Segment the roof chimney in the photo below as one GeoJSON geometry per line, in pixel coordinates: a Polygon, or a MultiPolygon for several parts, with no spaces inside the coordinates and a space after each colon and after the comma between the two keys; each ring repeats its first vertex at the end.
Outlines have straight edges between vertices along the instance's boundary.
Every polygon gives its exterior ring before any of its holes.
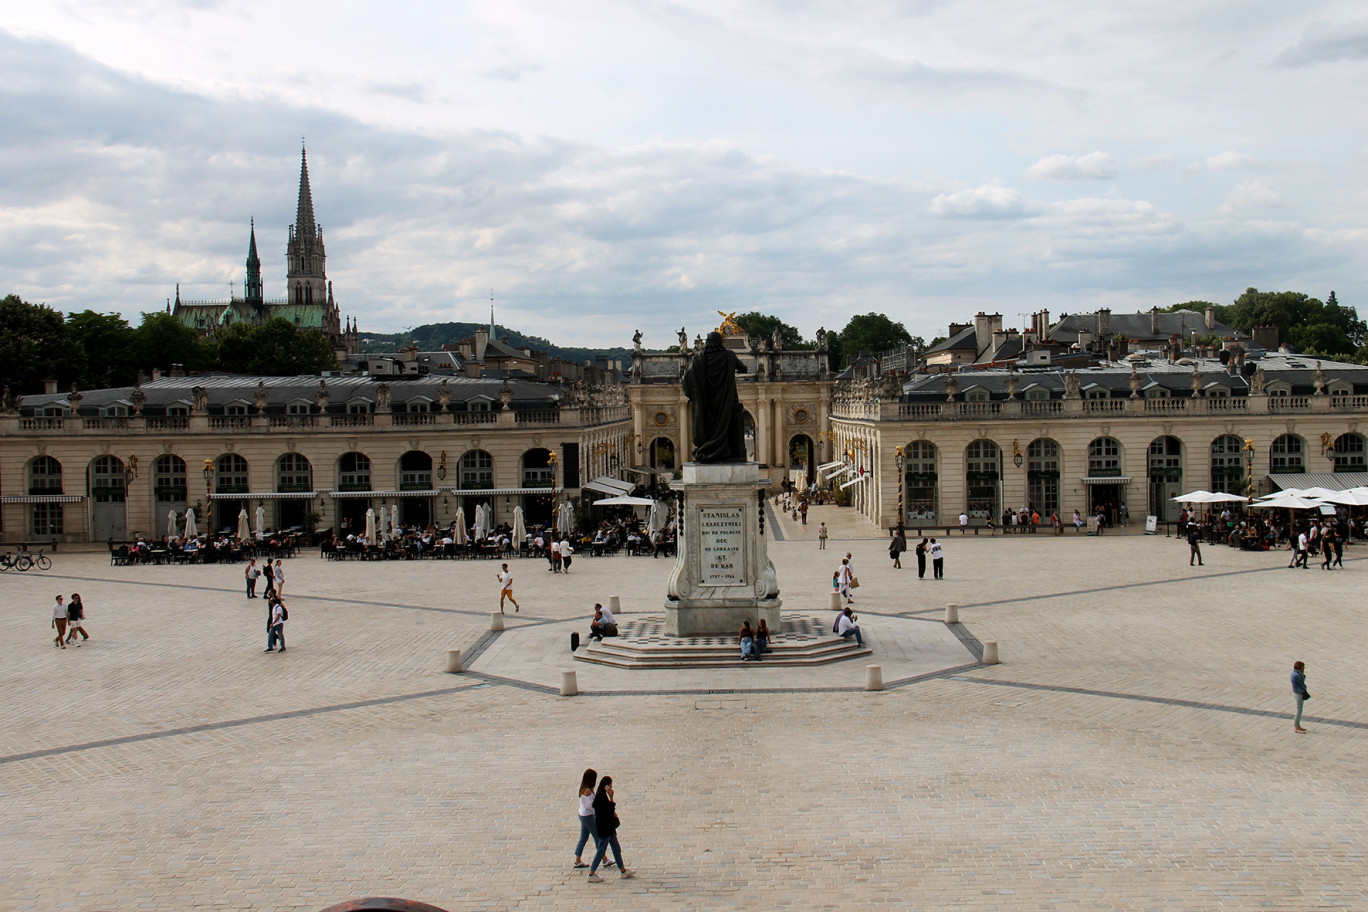
{"type": "Polygon", "coordinates": [[[1099,337],[1105,337],[1110,335],[1110,320],[1111,310],[1104,308],[1097,311],[1097,333],[1099,337]]]}
{"type": "Polygon", "coordinates": [[[1205,323],[1208,330],[1214,329],[1216,323],[1214,306],[1208,305],[1205,311],[1205,323]]]}
{"type": "Polygon", "coordinates": [[[48,395],[56,395],[58,391],[57,379],[44,379],[44,393],[48,395]]]}
{"type": "Polygon", "coordinates": [[[1150,331],[1152,335],[1157,336],[1159,333],[1159,310],[1157,306],[1152,306],[1150,313],[1150,331]]]}

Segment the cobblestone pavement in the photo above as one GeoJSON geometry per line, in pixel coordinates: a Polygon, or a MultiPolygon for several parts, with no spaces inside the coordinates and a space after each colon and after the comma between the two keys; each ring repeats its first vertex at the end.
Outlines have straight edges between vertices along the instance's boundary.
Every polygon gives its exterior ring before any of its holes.
{"type": "MultiPolygon", "coordinates": [[[[52,571],[0,576],[0,632],[7,651],[0,693],[0,910],[304,910],[366,895],[406,896],[450,909],[840,909],[851,908],[1271,910],[1368,909],[1363,819],[1368,800],[1362,583],[1368,548],[1349,548],[1344,571],[1286,570],[1286,556],[1207,548],[1205,568],[1188,568],[1185,544],[1159,536],[950,536],[943,582],[890,568],[884,544],[833,507],[816,509],[806,531],[784,519],[771,546],[788,610],[823,605],[838,556],[851,549],[861,580],[857,604],[876,651],[872,658],[829,666],[816,684],[761,665],[745,669],[771,687],[672,693],[675,672],[632,672],[637,691],[562,699],[538,687],[443,672],[446,649],[490,645],[489,611],[498,605],[493,562],[329,563],[308,555],[290,562],[288,654],[264,654],[265,603],[243,598],[240,567],[110,568],[104,555],[59,553],[52,571]],[[945,602],[958,602],[966,637],[1000,642],[1003,665],[974,665],[875,694],[857,690],[891,623],[937,625],[945,602]],[[576,780],[586,765],[616,778],[626,859],[640,876],[591,886],[572,866],[576,780]],[[83,594],[92,640],[81,648],[55,649],[47,626],[53,594],[83,594]],[[1308,662],[1308,735],[1292,733],[1288,673],[1294,658],[1308,662]],[[835,532],[825,555],[807,535],[824,516],[835,532]]],[[[627,611],[658,610],[668,562],[619,557],[577,560],[566,576],[530,560],[515,563],[520,612],[507,615],[510,628],[583,618],[593,601],[619,594],[627,611]]]]}

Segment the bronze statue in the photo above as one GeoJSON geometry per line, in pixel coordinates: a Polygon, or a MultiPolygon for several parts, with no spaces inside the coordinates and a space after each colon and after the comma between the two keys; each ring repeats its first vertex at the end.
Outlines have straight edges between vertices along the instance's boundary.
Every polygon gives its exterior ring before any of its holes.
{"type": "Polygon", "coordinates": [[[724,346],[722,333],[715,331],[710,333],[703,348],[693,356],[683,378],[683,389],[692,407],[693,461],[706,464],[747,461],[744,434],[744,411],[737,395],[736,373],[747,373],[747,368],[734,353],[724,346]]]}

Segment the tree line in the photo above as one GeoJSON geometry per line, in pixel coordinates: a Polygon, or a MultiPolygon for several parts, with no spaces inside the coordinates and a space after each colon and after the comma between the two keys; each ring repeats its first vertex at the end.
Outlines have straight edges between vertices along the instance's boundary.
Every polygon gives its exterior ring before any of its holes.
{"type": "Polygon", "coordinates": [[[220,328],[207,340],[166,312],[144,313],[136,328],[118,314],[103,314],[88,310],[66,314],[44,305],[34,305],[12,294],[0,300],[0,381],[15,395],[42,392],[46,380],[55,379],[63,391],[73,385],[82,389],[133,386],[140,370],[149,376],[153,368],[167,373],[175,363],[183,366],[187,372],[209,371],[280,376],[317,373],[337,368],[334,351],[329,339],[318,329],[301,330],[285,319],[275,318],[261,325],[237,323],[220,328]]]}
{"type": "Polygon", "coordinates": [[[1333,289],[1323,301],[1303,293],[1290,291],[1268,292],[1249,287],[1229,306],[1203,301],[1189,301],[1166,308],[1170,312],[1185,309],[1202,313],[1209,306],[1213,308],[1216,320],[1249,334],[1257,327],[1278,326],[1280,342],[1289,344],[1296,353],[1358,363],[1368,363],[1368,349],[1365,345],[1365,334],[1368,328],[1352,306],[1341,306],[1333,289]]]}

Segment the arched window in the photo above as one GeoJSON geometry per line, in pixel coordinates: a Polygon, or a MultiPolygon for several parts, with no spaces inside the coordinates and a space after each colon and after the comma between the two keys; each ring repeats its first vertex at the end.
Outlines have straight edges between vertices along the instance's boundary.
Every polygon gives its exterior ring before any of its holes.
{"type": "Polygon", "coordinates": [[[1171,436],[1162,436],[1154,439],[1149,446],[1147,453],[1147,465],[1149,488],[1149,513],[1166,522],[1174,517],[1180,508],[1171,499],[1181,493],[1182,475],[1182,443],[1178,438],[1171,436]]]}
{"type": "Polygon", "coordinates": [[[124,464],[120,458],[110,455],[100,455],[92,461],[90,469],[90,493],[93,503],[120,503],[126,500],[126,482],[124,472],[124,464]]]}
{"type": "Polygon", "coordinates": [[[344,491],[371,491],[371,464],[369,458],[364,454],[352,451],[344,454],[339,459],[338,468],[339,490],[344,491]]]}
{"type": "Polygon", "coordinates": [[[35,495],[62,494],[62,465],[55,458],[45,455],[41,455],[34,458],[29,464],[29,493],[35,495]]]}
{"type": "Polygon", "coordinates": [[[1031,442],[1027,449],[1028,495],[1029,505],[1047,516],[1059,510],[1060,449],[1059,444],[1051,438],[1040,438],[1031,442]]]}
{"type": "Polygon", "coordinates": [[[476,490],[492,489],[494,485],[493,460],[488,452],[481,450],[472,450],[465,453],[460,459],[460,485],[461,489],[476,490]]]}
{"type": "Polygon", "coordinates": [[[1110,437],[1100,437],[1095,439],[1089,444],[1088,453],[1088,476],[1093,477],[1108,477],[1121,475],[1121,459],[1119,442],[1115,439],[1110,437]]]}
{"type": "Polygon", "coordinates": [[[248,482],[248,462],[238,454],[230,453],[219,456],[216,466],[216,480],[215,491],[220,494],[233,493],[245,493],[249,491],[248,482]]]}
{"type": "Polygon", "coordinates": [[[555,470],[550,461],[550,450],[543,448],[535,448],[525,451],[522,457],[522,488],[538,488],[553,487],[555,470]]]}
{"type": "Polygon", "coordinates": [[[1237,493],[1244,488],[1244,470],[1241,457],[1242,441],[1239,436],[1227,434],[1218,437],[1211,443],[1211,491],[1237,493]]]}
{"type": "Polygon", "coordinates": [[[186,501],[188,493],[186,461],[175,454],[163,454],[154,461],[153,474],[154,491],[156,500],[163,503],[182,503],[186,501]]]}
{"type": "Polygon", "coordinates": [[[1337,438],[1334,443],[1334,472],[1363,472],[1368,469],[1365,463],[1365,442],[1363,436],[1355,433],[1347,433],[1337,438]]]}
{"type": "Polygon", "coordinates": [[[281,492],[308,492],[313,490],[312,473],[311,465],[308,459],[299,453],[286,453],[281,456],[277,464],[277,482],[276,491],[281,492]]]}
{"type": "Polygon", "coordinates": [[[928,440],[915,440],[904,447],[905,491],[905,512],[908,520],[935,521],[937,516],[938,488],[938,463],[936,447],[928,440]]]}
{"type": "Polygon", "coordinates": [[[667,437],[658,437],[651,442],[650,451],[651,466],[660,469],[674,469],[676,465],[675,445],[672,439],[667,437]]]}
{"type": "Polygon", "coordinates": [[[432,490],[432,457],[424,451],[413,450],[405,453],[400,457],[399,468],[400,490],[432,490]]]}
{"type": "Polygon", "coordinates": [[[970,517],[976,519],[985,519],[998,513],[998,495],[1001,471],[1001,450],[994,441],[983,439],[972,441],[966,450],[966,510],[970,517]]]}
{"type": "Polygon", "coordinates": [[[1275,439],[1270,448],[1270,472],[1276,474],[1300,474],[1305,472],[1305,442],[1300,436],[1293,434],[1283,434],[1275,439]]]}

